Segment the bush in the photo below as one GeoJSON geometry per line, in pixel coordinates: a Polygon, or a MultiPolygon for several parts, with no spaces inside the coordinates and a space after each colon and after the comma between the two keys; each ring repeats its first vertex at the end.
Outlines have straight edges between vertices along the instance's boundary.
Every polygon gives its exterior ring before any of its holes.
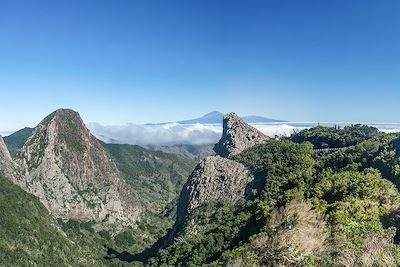
{"type": "Polygon", "coordinates": [[[312,211],[308,205],[303,200],[294,200],[279,209],[273,211],[267,223],[266,232],[255,238],[252,242],[254,249],[258,255],[263,266],[288,266],[296,266],[305,261],[308,256],[320,253],[321,249],[324,248],[328,235],[324,222],[321,216],[312,211]]]}

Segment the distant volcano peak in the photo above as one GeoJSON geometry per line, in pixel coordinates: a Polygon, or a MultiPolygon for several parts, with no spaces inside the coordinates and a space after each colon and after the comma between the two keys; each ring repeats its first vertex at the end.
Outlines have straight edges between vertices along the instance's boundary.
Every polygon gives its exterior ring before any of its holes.
{"type": "MultiPolygon", "coordinates": [[[[222,124],[223,122],[224,114],[218,111],[213,111],[208,113],[201,117],[193,119],[187,120],[178,121],[177,123],[182,124],[194,124],[198,123],[207,124],[222,124]]],[[[251,115],[242,117],[245,122],[248,123],[262,123],[281,122],[285,122],[282,120],[278,120],[264,117],[260,116],[251,115]]]]}

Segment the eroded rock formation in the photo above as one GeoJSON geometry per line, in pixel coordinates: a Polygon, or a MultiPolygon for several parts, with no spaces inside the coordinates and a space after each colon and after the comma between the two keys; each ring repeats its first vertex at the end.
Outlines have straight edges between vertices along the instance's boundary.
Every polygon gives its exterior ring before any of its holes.
{"type": "Polygon", "coordinates": [[[223,133],[221,138],[217,144],[213,148],[216,153],[222,157],[227,158],[231,158],[238,154],[247,148],[257,144],[261,144],[266,142],[269,138],[265,135],[253,127],[244,122],[239,116],[232,112],[224,116],[223,125],[223,133]]]}
{"type": "Polygon", "coordinates": [[[104,225],[114,224],[119,226],[134,225],[138,218],[140,209],[135,201],[136,196],[127,188],[115,164],[93,136],[85,126],[78,113],[71,110],[61,109],[54,112],[44,119],[34,130],[32,135],[27,141],[23,147],[19,164],[25,171],[26,184],[24,189],[38,197],[54,216],[68,219],[73,218],[81,220],[91,220],[104,225]]]}

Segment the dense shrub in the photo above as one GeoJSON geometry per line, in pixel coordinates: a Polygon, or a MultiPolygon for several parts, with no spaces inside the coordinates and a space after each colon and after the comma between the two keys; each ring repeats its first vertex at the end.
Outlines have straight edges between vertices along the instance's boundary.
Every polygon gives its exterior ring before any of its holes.
{"type": "Polygon", "coordinates": [[[267,144],[254,146],[238,155],[235,159],[246,166],[251,172],[255,180],[256,191],[252,199],[228,210],[224,205],[200,208],[193,213],[198,216],[190,227],[191,231],[184,232],[171,246],[161,251],[158,257],[152,259],[151,264],[161,266],[300,266],[313,267],[322,266],[333,267],[362,266],[399,266],[400,260],[399,246],[393,241],[399,240],[400,216],[400,196],[398,192],[400,168],[400,139],[397,135],[380,133],[374,128],[357,125],[343,129],[319,127],[299,133],[293,139],[296,143],[286,140],[271,140],[267,144]],[[333,153],[324,155],[316,162],[313,147],[321,148],[325,146],[343,148],[333,153]],[[243,235],[251,224],[257,225],[256,231],[248,236],[243,235]],[[240,211],[244,213],[243,220],[233,221],[240,211]],[[217,220],[213,216],[221,213],[220,209],[226,212],[217,220]],[[204,216],[205,209],[212,216],[204,216]],[[208,248],[207,241],[213,246],[208,248]]]}
{"type": "Polygon", "coordinates": [[[381,135],[378,130],[378,129],[364,125],[356,124],[357,125],[347,126],[343,128],[335,127],[324,127],[320,126],[313,128],[304,130],[291,136],[291,140],[297,143],[309,142],[313,144],[315,148],[339,148],[344,147],[351,146],[376,136],[381,135]]]}

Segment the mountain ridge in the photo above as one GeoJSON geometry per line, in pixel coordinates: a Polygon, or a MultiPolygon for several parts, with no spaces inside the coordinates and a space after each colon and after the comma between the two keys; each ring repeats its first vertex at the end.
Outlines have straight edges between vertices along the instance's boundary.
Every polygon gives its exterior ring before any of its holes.
{"type": "Polygon", "coordinates": [[[54,216],[68,219],[73,218],[83,220],[93,220],[105,227],[112,224],[125,225],[135,225],[141,209],[134,204],[135,196],[126,187],[116,166],[94,137],[85,126],[78,113],[69,109],[59,109],[46,117],[36,126],[31,135],[24,144],[17,162],[25,171],[25,190],[37,196],[51,212],[54,216]]]}

